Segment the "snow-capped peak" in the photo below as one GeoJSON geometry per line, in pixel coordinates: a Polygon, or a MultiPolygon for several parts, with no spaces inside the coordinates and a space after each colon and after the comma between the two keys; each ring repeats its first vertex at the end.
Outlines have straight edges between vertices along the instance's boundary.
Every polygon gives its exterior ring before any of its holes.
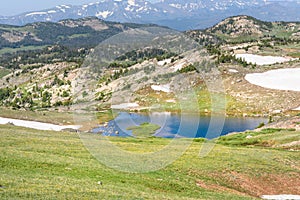
{"type": "Polygon", "coordinates": [[[132,6],[136,6],[135,1],[136,0],[128,0],[128,4],[132,6]]]}
{"type": "Polygon", "coordinates": [[[204,27],[210,26],[220,20],[233,15],[238,15],[242,14],[251,15],[260,19],[278,21],[287,19],[293,21],[300,20],[300,0],[287,1],[285,2],[269,0],[154,0],[98,0],[94,2],[78,6],[64,5],[59,5],[53,8],[46,10],[31,12],[10,17],[0,17],[0,23],[4,24],[21,25],[34,22],[43,21],[58,21],[67,18],[71,18],[76,19],[90,16],[94,16],[106,20],[123,22],[152,23],[156,23],[178,29],[182,30],[193,27],[201,23],[204,27]],[[207,17],[211,17],[211,19],[206,21],[207,17]],[[182,22],[178,24],[178,20],[182,22]]]}

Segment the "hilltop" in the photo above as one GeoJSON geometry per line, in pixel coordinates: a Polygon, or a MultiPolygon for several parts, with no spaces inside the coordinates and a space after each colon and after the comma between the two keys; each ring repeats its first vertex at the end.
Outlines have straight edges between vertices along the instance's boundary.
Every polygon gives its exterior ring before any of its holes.
{"type": "MultiPolygon", "coordinates": [[[[217,38],[226,42],[233,42],[240,43],[250,41],[265,40],[269,39],[270,40],[293,40],[298,41],[300,38],[300,22],[270,22],[262,21],[250,16],[242,15],[238,15],[240,16],[235,16],[227,18],[218,23],[211,27],[203,30],[198,30],[198,33],[213,36],[217,38]]],[[[188,32],[195,32],[195,30],[191,30],[193,31],[188,32]]]]}

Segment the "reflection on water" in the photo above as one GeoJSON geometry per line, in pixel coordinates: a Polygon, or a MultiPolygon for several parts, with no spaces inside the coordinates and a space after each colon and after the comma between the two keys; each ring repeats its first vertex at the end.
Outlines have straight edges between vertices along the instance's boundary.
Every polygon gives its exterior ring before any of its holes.
{"type": "Polygon", "coordinates": [[[218,131],[218,127],[222,126],[224,118],[214,116],[214,124],[210,125],[211,117],[207,116],[201,116],[194,114],[187,114],[183,115],[170,113],[166,112],[162,113],[155,112],[146,114],[136,113],[120,112],[118,116],[107,124],[94,129],[93,130],[94,133],[101,133],[107,136],[132,136],[132,131],[127,130],[128,127],[140,125],[142,123],[147,122],[159,125],[161,128],[155,132],[154,136],[159,137],[170,138],[179,137],[196,138],[201,137],[210,139],[233,132],[239,132],[256,128],[261,122],[267,123],[267,119],[263,118],[253,118],[231,117],[226,118],[223,128],[221,132],[218,131]],[[209,136],[207,133],[209,128],[209,136]]]}

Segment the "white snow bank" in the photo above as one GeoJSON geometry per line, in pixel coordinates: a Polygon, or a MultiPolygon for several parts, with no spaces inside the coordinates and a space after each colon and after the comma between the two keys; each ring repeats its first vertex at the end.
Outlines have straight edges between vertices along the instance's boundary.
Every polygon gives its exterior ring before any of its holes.
{"type": "Polygon", "coordinates": [[[286,195],[282,194],[284,195],[262,195],[261,197],[262,199],[277,200],[300,200],[300,195],[286,195]]]}
{"type": "Polygon", "coordinates": [[[247,74],[245,77],[246,80],[252,84],[267,88],[281,90],[283,90],[300,91],[300,68],[286,68],[288,69],[283,69],[271,70],[263,73],[259,73],[247,74]]]}
{"type": "Polygon", "coordinates": [[[31,12],[33,13],[29,13],[24,16],[40,15],[45,15],[48,13],[46,12],[31,12]]]}
{"type": "Polygon", "coordinates": [[[244,59],[247,63],[251,63],[259,65],[267,65],[271,64],[287,62],[295,59],[291,58],[282,57],[274,56],[263,56],[251,54],[235,54],[236,58],[240,58],[244,59]]]}
{"type": "Polygon", "coordinates": [[[56,13],[56,11],[54,10],[50,10],[46,13],[50,13],[48,14],[52,13],[56,13]]]}
{"type": "Polygon", "coordinates": [[[299,111],[300,111],[300,107],[296,108],[292,110],[299,111]]]}
{"type": "Polygon", "coordinates": [[[114,12],[106,11],[102,11],[104,12],[100,12],[96,13],[96,17],[103,17],[105,20],[109,15],[110,17],[113,13],[114,12]]]}
{"type": "Polygon", "coordinates": [[[173,70],[175,72],[183,68],[186,63],[184,62],[182,62],[176,65],[171,67],[173,70]]]}
{"type": "Polygon", "coordinates": [[[228,71],[231,73],[238,73],[238,70],[234,69],[229,69],[228,71]]]}
{"type": "Polygon", "coordinates": [[[76,129],[76,130],[80,128],[82,126],[76,125],[68,125],[64,126],[56,125],[48,123],[37,122],[35,121],[19,120],[15,119],[5,118],[0,117],[0,124],[6,124],[11,123],[16,126],[27,127],[27,128],[31,128],[39,130],[46,130],[61,131],[61,130],[70,128],[72,129],[76,129]]]}
{"type": "Polygon", "coordinates": [[[130,108],[139,107],[139,104],[135,103],[124,103],[116,105],[111,105],[111,108],[114,109],[126,109],[130,108]]]}
{"type": "Polygon", "coordinates": [[[168,93],[170,92],[170,85],[151,85],[151,88],[156,91],[160,91],[168,93]]]}
{"type": "Polygon", "coordinates": [[[171,59],[164,59],[166,60],[159,61],[156,63],[160,66],[164,66],[162,65],[167,64],[171,63],[171,59]]]}

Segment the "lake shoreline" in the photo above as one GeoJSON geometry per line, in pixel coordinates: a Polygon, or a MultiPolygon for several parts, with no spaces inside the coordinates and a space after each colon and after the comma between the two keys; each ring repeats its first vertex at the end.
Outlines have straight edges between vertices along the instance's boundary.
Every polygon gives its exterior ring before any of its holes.
{"type": "Polygon", "coordinates": [[[153,136],[171,138],[175,137],[194,138],[214,138],[234,132],[242,132],[248,130],[254,130],[263,123],[266,124],[268,120],[267,118],[255,117],[227,117],[219,115],[211,116],[205,116],[193,113],[189,113],[186,115],[182,115],[178,113],[164,112],[153,112],[148,114],[141,112],[142,113],[132,112],[120,111],[116,117],[108,122],[102,123],[88,131],[88,132],[99,134],[103,134],[107,136],[130,136],[131,134],[127,128],[133,126],[138,126],[143,123],[150,123],[155,124],[161,127],[158,131],[153,134],[153,136]]]}
{"type": "MultiPolygon", "coordinates": [[[[110,121],[93,125],[93,128],[91,128],[87,131],[81,130],[82,125],[57,125],[52,123],[48,123],[42,122],[35,120],[27,120],[12,118],[0,117],[0,124],[4,125],[6,124],[10,124],[16,126],[28,128],[32,128],[36,130],[45,130],[62,131],[67,130],[80,131],[93,133],[93,131],[101,126],[105,126],[106,125],[112,121],[116,120],[114,119],[110,120],[110,121]]],[[[206,119],[211,118],[211,116],[197,114],[195,113],[188,113],[191,114],[187,117],[195,117],[199,116],[200,118],[203,117],[206,119]]],[[[138,115],[142,115],[146,117],[147,117],[146,113],[141,113],[131,112],[128,114],[138,115]]],[[[172,116],[180,116],[180,114],[178,113],[174,113],[168,112],[167,111],[167,115],[172,116]]],[[[165,115],[166,113],[163,113],[155,112],[154,115],[165,115]]],[[[254,117],[243,117],[243,119],[257,119],[254,117]]],[[[237,117],[235,117],[226,117],[223,119],[233,119],[237,117]]]]}

